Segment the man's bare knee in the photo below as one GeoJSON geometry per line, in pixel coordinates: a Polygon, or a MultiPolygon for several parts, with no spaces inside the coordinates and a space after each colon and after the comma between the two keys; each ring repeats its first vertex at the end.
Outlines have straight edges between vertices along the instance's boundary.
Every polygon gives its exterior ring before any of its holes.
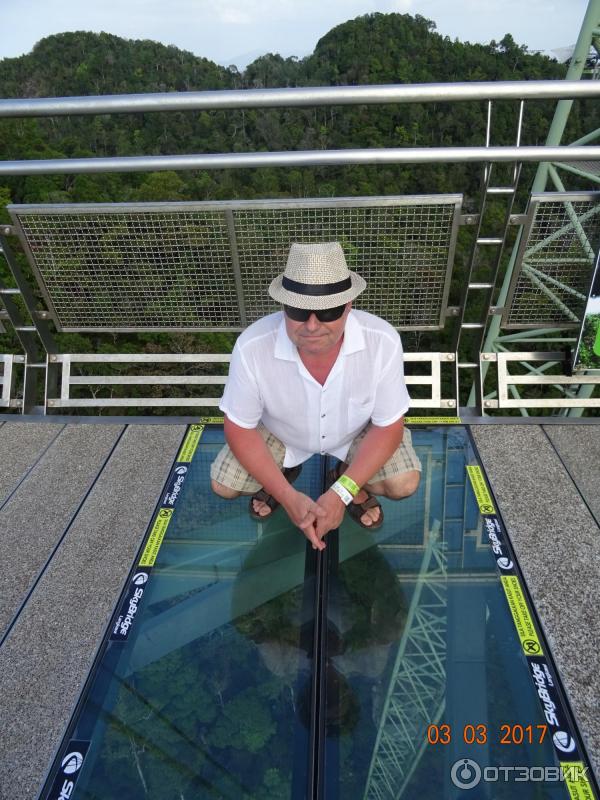
{"type": "Polygon", "coordinates": [[[225,499],[234,499],[240,496],[240,492],[217,482],[211,478],[211,488],[214,493],[221,497],[225,499]]]}
{"type": "Polygon", "coordinates": [[[391,499],[396,500],[407,498],[415,493],[420,483],[421,473],[419,470],[412,470],[403,474],[384,481],[385,487],[385,496],[391,499]]]}

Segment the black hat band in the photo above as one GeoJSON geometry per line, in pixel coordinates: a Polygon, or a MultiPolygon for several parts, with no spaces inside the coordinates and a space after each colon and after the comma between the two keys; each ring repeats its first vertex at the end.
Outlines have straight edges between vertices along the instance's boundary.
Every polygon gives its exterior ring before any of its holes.
{"type": "Polygon", "coordinates": [[[311,296],[323,296],[337,294],[352,288],[352,282],[351,277],[334,283],[316,284],[310,284],[298,282],[290,279],[284,275],[282,279],[282,287],[287,290],[300,294],[311,296]]]}

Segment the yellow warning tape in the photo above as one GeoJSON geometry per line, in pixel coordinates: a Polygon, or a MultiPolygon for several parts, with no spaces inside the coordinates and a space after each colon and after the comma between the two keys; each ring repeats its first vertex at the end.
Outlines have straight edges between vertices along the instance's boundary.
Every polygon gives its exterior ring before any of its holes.
{"type": "Polygon", "coordinates": [[[187,463],[191,462],[204,429],[204,424],[191,424],[176,460],[178,462],[183,462],[187,463]]]}
{"type": "Polygon", "coordinates": [[[427,424],[434,425],[447,424],[451,425],[462,424],[461,417],[435,416],[430,417],[408,416],[405,418],[405,422],[409,424],[427,424]]]}
{"type": "MultiPolygon", "coordinates": [[[[461,417],[441,416],[422,417],[418,416],[406,416],[404,421],[410,424],[428,424],[435,425],[446,424],[453,425],[462,424],[461,417]]],[[[198,422],[202,424],[224,424],[224,417],[220,416],[209,417],[199,417],[198,422]]]]}
{"type": "Polygon", "coordinates": [[[467,466],[466,468],[478,505],[480,513],[485,514],[495,514],[496,511],[483,474],[480,466],[467,466]]]}
{"type": "Polygon", "coordinates": [[[568,789],[571,800],[594,800],[595,795],[586,774],[587,771],[584,766],[583,762],[560,762],[560,766],[563,771],[564,781],[568,789]]]}
{"type": "Polygon", "coordinates": [[[175,509],[169,509],[161,508],[156,518],[140,560],[138,565],[144,567],[148,566],[150,567],[154,565],[161,545],[175,509]]]}
{"type": "Polygon", "coordinates": [[[501,581],[524,653],[528,656],[538,656],[543,654],[542,649],[518,576],[501,576],[501,581]]]}

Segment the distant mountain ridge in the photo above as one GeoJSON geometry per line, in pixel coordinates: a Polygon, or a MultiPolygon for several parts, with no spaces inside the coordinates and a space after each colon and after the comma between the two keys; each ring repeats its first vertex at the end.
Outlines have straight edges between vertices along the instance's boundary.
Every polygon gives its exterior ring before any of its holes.
{"type": "Polygon", "coordinates": [[[445,81],[561,78],[565,68],[545,56],[529,53],[507,34],[500,43],[484,45],[452,41],[436,32],[434,23],[418,15],[374,13],[358,17],[335,27],[319,40],[312,55],[302,59],[269,54],[258,57],[241,72],[235,67],[226,68],[190,52],[149,40],[129,40],[108,33],[70,32],[49,36],[38,42],[30,53],[19,57],[0,60],[0,84],[2,96],[55,96],[197,90],[242,87],[299,85],[303,84],[412,83],[445,81]]]}
{"type": "Polygon", "coordinates": [[[197,90],[229,87],[228,71],[210,61],[174,47],[148,40],[129,40],[108,33],[68,32],[47,37],[37,43],[29,54],[0,61],[0,84],[2,96],[63,96],[197,90]]]}

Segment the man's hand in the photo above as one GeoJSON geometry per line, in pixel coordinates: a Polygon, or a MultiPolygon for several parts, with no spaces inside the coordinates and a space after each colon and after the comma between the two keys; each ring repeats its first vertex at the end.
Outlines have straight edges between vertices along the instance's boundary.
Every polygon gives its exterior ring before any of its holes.
{"type": "Polygon", "coordinates": [[[328,532],[339,527],[343,519],[345,511],[345,506],[341,499],[333,490],[330,489],[317,499],[317,504],[323,513],[319,515],[316,524],[316,534],[320,542],[328,532]]]}
{"type": "Polygon", "coordinates": [[[293,523],[302,530],[307,539],[311,542],[313,549],[324,550],[325,544],[317,534],[317,526],[320,519],[325,516],[327,512],[308,496],[296,490],[290,485],[287,490],[285,496],[281,499],[281,503],[293,523]]]}

